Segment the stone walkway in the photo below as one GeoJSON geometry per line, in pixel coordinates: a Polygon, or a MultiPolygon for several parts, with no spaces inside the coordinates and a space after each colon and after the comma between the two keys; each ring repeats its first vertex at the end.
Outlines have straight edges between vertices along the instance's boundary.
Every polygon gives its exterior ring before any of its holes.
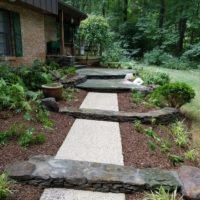
{"type": "MultiPolygon", "coordinates": [[[[87,120],[77,119],[74,123],[63,144],[59,150],[56,156],[57,159],[67,159],[85,161],[123,165],[123,159],[121,141],[119,123],[115,122],[107,122],[103,121],[87,120]]],[[[83,191],[79,191],[63,189],[46,189],[43,194],[40,200],[125,200],[125,194],[116,194],[93,192],[83,191]]],[[[88,93],[80,108],[100,109],[118,111],[118,107],[117,94],[99,93],[88,93]]]]}

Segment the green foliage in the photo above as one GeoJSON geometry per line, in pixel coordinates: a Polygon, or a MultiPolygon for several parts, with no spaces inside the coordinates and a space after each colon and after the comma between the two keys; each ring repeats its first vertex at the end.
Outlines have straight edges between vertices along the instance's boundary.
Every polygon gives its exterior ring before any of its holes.
{"type": "Polygon", "coordinates": [[[63,75],[72,76],[76,75],[76,68],[74,67],[69,67],[61,69],[60,70],[61,74],[63,75]]]}
{"type": "Polygon", "coordinates": [[[140,73],[141,78],[143,79],[146,84],[151,85],[151,84],[158,85],[163,85],[169,83],[170,81],[169,75],[165,73],[159,72],[153,72],[142,70],[140,73]]]}
{"type": "Polygon", "coordinates": [[[109,25],[104,17],[100,16],[90,15],[87,19],[81,22],[78,34],[79,40],[81,41],[82,45],[87,46],[91,48],[98,48],[98,45],[100,46],[99,48],[102,50],[107,42],[109,30],[109,25]]]}
{"type": "Polygon", "coordinates": [[[159,103],[159,101],[165,100],[169,106],[177,108],[179,108],[185,104],[191,102],[191,100],[195,97],[195,93],[193,89],[187,84],[182,82],[177,82],[173,83],[169,83],[157,88],[151,96],[151,101],[155,103],[159,103]]]}
{"type": "Polygon", "coordinates": [[[196,161],[198,157],[198,151],[196,149],[193,149],[189,150],[186,152],[184,154],[185,159],[191,161],[196,161]]]}
{"type": "Polygon", "coordinates": [[[41,88],[41,85],[46,84],[50,82],[51,82],[51,77],[48,73],[48,67],[46,66],[42,63],[36,60],[31,67],[21,67],[17,72],[19,76],[20,76],[24,83],[26,87],[30,90],[36,90],[41,88]]]}
{"type": "Polygon", "coordinates": [[[36,111],[35,109],[35,115],[34,113],[35,117],[35,120],[36,118],[37,122],[42,123],[44,127],[49,128],[53,127],[53,125],[54,125],[52,120],[49,119],[49,112],[45,110],[42,108],[38,107],[36,111]]]}
{"type": "Polygon", "coordinates": [[[151,151],[155,151],[156,149],[156,143],[150,140],[149,140],[147,144],[148,144],[148,146],[151,151]]]}
{"type": "Polygon", "coordinates": [[[45,135],[41,133],[36,135],[33,134],[34,129],[33,131],[33,129],[28,129],[25,133],[21,135],[18,141],[19,145],[23,147],[27,147],[31,145],[38,144],[42,144],[44,143],[46,139],[45,135]]]}
{"type": "Polygon", "coordinates": [[[144,128],[142,124],[141,125],[141,121],[137,120],[133,123],[133,124],[136,131],[140,133],[143,133],[144,132],[144,128]]]}
{"type": "Polygon", "coordinates": [[[3,109],[9,108],[10,109],[26,110],[31,110],[30,104],[29,103],[26,99],[26,93],[24,87],[18,83],[17,84],[9,85],[3,80],[5,79],[0,79],[0,107],[1,111],[3,109]]]}
{"type": "Polygon", "coordinates": [[[158,191],[154,192],[152,192],[149,194],[147,194],[145,199],[152,200],[183,200],[182,198],[178,198],[177,195],[177,190],[175,190],[171,195],[170,192],[165,190],[163,187],[164,186],[161,186],[158,191]]]}
{"type": "Polygon", "coordinates": [[[0,198],[1,200],[5,199],[13,194],[13,192],[11,188],[12,182],[13,181],[9,180],[8,175],[4,173],[3,172],[0,176],[0,198]]]}
{"type": "Polygon", "coordinates": [[[168,156],[169,160],[174,164],[172,165],[176,165],[181,163],[185,161],[184,160],[183,157],[179,156],[180,155],[169,154],[168,156]]]}
{"type": "Polygon", "coordinates": [[[141,104],[144,100],[145,96],[142,92],[137,91],[133,91],[131,94],[131,98],[133,102],[137,104],[141,104]]]}
{"type": "Polygon", "coordinates": [[[170,152],[171,146],[172,146],[170,142],[169,141],[165,141],[165,140],[161,142],[160,147],[161,152],[164,153],[170,152]]]}
{"type": "Polygon", "coordinates": [[[164,52],[163,50],[157,48],[155,49],[154,49],[151,51],[144,54],[144,62],[149,65],[157,65],[159,66],[163,64],[167,61],[173,57],[169,54],[164,52]]]}
{"type": "Polygon", "coordinates": [[[199,42],[195,44],[190,47],[190,49],[184,52],[183,57],[184,57],[192,61],[194,61],[199,62],[200,60],[200,42],[199,42]]]}
{"type": "Polygon", "coordinates": [[[186,145],[188,141],[188,133],[184,124],[183,121],[177,121],[177,122],[171,125],[171,131],[175,139],[175,143],[179,146],[182,147],[186,146],[186,145]]]}
{"type": "Polygon", "coordinates": [[[75,99],[75,93],[77,90],[73,88],[66,88],[63,92],[63,99],[67,101],[68,102],[69,102],[75,99]]]}

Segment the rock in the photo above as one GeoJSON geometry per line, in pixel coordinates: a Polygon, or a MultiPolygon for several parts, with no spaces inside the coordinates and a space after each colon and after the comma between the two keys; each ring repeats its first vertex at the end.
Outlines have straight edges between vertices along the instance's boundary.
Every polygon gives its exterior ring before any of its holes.
{"type": "Polygon", "coordinates": [[[70,77],[66,76],[62,77],[61,82],[64,86],[65,88],[70,87],[74,87],[78,84],[84,83],[87,79],[87,77],[83,75],[75,75],[77,76],[70,77]]]}
{"type": "Polygon", "coordinates": [[[132,122],[136,120],[140,120],[143,124],[148,124],[152,123],[152,119],[155,119],[157,124],[168,124],[174,121],[178,118],[179,114],[178,110],[174,108],[169,108],[167,107],[159,110],[155,110],[144,113],[131,112],[113,111],[102,110],[92,109],[80,109],[64,108],[60,109],[60,113],[75,117],[76,118],[99,120],[123,122],[132,122]]]}
{"type": "Polygon", "coordinates": [[[183,195],[186,199],[193,200],[200,200],[200,169],[195,167],[187,166],[181,166],[183,167],[179,168],[178,173],[180,179],[182,183],[182,191],[183,195]]]}
{"type": "Polygon", "coordinates": [[[55,99],[56,98],[50,97],[48,98],[46,98],[42,99],[41,103],[45,108],[46,109],[49,111],[55,112],[59,112],[59,106],[55,99]]]}
{"type": "Polygon", "coordinates": [[[102,192],[125,193],[133,193],[136,191],[146,190],[147,189],[152,190],[156,189],[162,185],[164,188],[172,190],[176,188],[180,189],[180,183],[175,172],[171,171],[164,170],[158,169],[142,169],[142,170],[131,167],[109,164],[105,164],[89,162],[69,160],[62,160],[54,159],[54,157],[42,156],[37,156],[30,159],[29,161],[10,165],[6,168],[6,172],[8,173],[10,177],[23,182],[45,188],[45,187],[70,188],[85,190],[98,191],[102,192]]]}

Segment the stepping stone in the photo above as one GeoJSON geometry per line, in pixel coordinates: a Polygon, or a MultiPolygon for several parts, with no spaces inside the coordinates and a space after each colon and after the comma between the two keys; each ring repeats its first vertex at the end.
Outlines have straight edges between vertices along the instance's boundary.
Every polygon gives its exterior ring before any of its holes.
{"type": "Polygon", "coordinates": [[[128,91],[139,91],[144,93],[148,93],[152,90],[151,89],[145,86],[132,84],[126,84],[124,83],[124,79],[100,79],[88,79],[86,82],[79,84],[76,86],[77,88],[86,90],[91,91],[100,91],[111,92],[128,91]]]}
{"type": "Polygon", "coordinates": [[[105,79],[114,78],[118,79],[119,78],[123,78],[125,77],[127,73],[131,73],[136,74],[136,71],[134,70],[118,69],[99,68],[85,68],[83,69],[77,70],[77,74],[78,73],[82,75],[86,75],[88,79],[95,78],[100,79],[104,78],[105,79]]]}
{"type": "Polygon", "coordinates": [[[100,192],[96,192],[80,191],[73,190],[59,189],[53,189],[49,190],[45,190],[40,200],[120,200],[124,199],[124,194],[113,194],[109,193],[105,194],[100,192]]]}
{"type": "Polygon", "coordinates": [[[103,93],[95,93],[90,92],[88,94],[84,100],[84,101],[80,107],[82,109],[94,109],[105,110],[114,111],[118,111],[118,99],[117,94],[103,93]]]}

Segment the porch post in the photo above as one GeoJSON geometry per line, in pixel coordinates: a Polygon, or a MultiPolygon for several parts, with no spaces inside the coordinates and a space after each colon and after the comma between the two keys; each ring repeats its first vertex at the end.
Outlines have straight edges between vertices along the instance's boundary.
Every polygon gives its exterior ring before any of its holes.
{"type": "Polygon", "coordinates": [[[64,39],[64,14],[62,9],[61,14],[61,47],[60,51],[61,55],[64,55],[64,46],[65,48],[64,39]]]}

